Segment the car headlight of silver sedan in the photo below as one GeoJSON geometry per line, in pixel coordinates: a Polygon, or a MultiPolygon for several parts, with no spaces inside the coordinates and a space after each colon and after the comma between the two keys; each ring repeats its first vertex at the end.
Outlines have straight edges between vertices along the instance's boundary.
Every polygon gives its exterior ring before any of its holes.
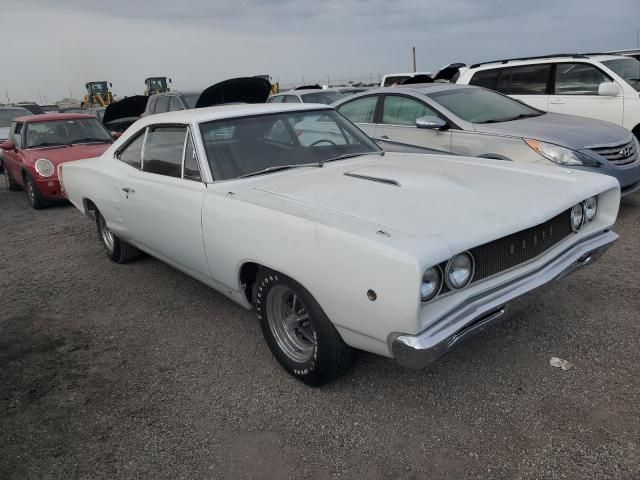
{"type": "Polygon", "coordinates": [[[43,177],[51,177],[55,172],[55,168],[53,164],[49,159],[41,158],[35,161],[35,169],[38,174],[43,177]]]}
{"type": "Polygon", "coordinates": [[[602,165],[598,161],[580,152],[561,146],[532,139],[524,139],[527,145],[544,157],[551,161],[560,165],[573,166],[599,167],[602,165]]]}

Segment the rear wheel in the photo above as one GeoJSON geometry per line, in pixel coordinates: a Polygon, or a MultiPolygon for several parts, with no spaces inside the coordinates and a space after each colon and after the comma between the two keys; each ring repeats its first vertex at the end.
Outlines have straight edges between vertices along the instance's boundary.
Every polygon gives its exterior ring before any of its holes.
{"type": "Polygon", "coordinates": [[[115,263],[126,263],[140,257],[140,250],[131,245],[118,237],[111,232],[103,216],[96,209],[95,213],[97,229],[97,232],[107,257],[115,263]]]}
{"type": "Polygon", "coordinates": [[[274,356],[287,372],[308,385],[318,386],[343,374],[352,363],[353,351],[342,339],[329,319],[309,292],[294,280],[280,273],[264,268],[258,275],[256,286],[256,296],[255,300],[257,315],[265,338],[274,356]]]}
{"type": "Polygon", "coordinates": [[[5,182],[9,191],[19,191],[20,187],[11,176],[8,170],[8,169],[5,168],[4,172],[5,182]]]}
{"type": "Polygon", "coordinates": [[[34,179],[29,173],[25,173],[24,179],[25,189],[27,193],[29,202],[31,206],[35,209],[41,209],[45,207],[45,205],[40,192],[34,179]]]}

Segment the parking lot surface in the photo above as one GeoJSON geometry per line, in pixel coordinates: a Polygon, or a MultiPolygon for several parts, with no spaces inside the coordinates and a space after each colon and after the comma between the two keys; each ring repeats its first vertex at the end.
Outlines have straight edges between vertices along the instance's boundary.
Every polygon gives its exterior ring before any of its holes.
{"type": "MultiPolygon", "coordinates": [[[[464,344],[425,371],[407,371],[387,359],[361,353],[347,375],[320,389],[309,388],[286,374],[272,358],[253,315],[216,292],[149,256],[127,265],[115,265],[105,258],[92,223],[71,206],[55,206],[39,212],[29,208],[24,192],[9,192],[0,180],[0,479],[238,478],[381,479],[640,479],[640,193],[623,201],[617,227],[621,238],[599,262],[552,286],[523,312],[464,344]],[[553,355],[570,361],[575,366],[567,372],[549,365],[553,355]]],[[[326,270],[327,282],[336,282],[326,270]]]]}

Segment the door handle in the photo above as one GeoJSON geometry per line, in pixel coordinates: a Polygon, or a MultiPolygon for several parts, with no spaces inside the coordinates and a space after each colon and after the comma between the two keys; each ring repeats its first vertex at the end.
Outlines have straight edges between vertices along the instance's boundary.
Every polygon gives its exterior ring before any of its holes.
{"type": "Polygon", "coordinates": [[[122,190],[123,191],[128,194],[131,193],[135,193],[135,190],[133,188],[127,187],[123,187],[122,190]]]}
{"type": "Polygon", "coordinates": [[[550,102],[552,104],[565,104],[565,101],[560,99],[551,99],[550,102]]]}

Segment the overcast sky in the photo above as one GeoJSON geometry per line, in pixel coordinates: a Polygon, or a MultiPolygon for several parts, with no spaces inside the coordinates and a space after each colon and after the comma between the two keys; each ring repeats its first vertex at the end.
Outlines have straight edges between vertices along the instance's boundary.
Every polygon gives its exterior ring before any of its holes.
{"type": "Polygon", "coordinates": [[[170,76],[176,89],[200,88],[230,77],[268,73],[285,84],[331,79],[368,78],[389,72],[407,71],[411,64],[411,47],[416,45],[418,71],[433,71],[452,61],[472,62],[498,58],[551,53],[636,48],[636,29],[640,28],[640,0],[394,0],[244,0],[228,1],[206,0],[103,0],[1,0],[0,39],[2,62],[0,69],[0,100],[6,102],[5,89],[12,100],[58,100],[69,95],[69,87],[76,98],[82,94],[86,80],[110,80],[116,95],[143,93],[145,76],[170,76]]]}

